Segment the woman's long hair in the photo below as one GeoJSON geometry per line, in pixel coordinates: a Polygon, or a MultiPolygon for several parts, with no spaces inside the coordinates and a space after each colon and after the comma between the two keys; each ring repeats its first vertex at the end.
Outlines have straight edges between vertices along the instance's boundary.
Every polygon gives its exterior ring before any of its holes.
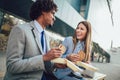
{"type": "MultiPolygon", "coordinates": [[[[90,60],[90,52],[91,38],[91,24],[87,21],[82,21],[78,23],[77,28],[79,25],[79,24],[83,24],[86,28],[87,29],[87,33],[85,39],[84,38],[85,43],[85,47],[84,51],[86,55],[85,56],[84,62],[85,60],[85,62],[89,60],[90,60]]],[[[79,40],[77,39],[76,34],[76,29],[77,29],[76,27],[75,32],[73,36],[73,37],[74,49],[76,45],[79,40]]]]}

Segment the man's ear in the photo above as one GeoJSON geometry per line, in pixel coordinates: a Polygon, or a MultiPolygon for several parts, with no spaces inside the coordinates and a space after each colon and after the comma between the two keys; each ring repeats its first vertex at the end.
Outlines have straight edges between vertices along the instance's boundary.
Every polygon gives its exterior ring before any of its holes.
{"type": "Polygon", "coordinates": [[[47,12],[42,12],[42,16],[43,15],[47,12]]]}

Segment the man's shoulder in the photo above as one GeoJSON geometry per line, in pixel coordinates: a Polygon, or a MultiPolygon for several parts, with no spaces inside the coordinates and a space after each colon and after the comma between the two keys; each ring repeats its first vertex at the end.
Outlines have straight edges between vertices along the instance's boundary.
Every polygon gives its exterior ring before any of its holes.
{"type": "Polygon", "coordinates": [[[18,24],[13,27],[15,27],[23,29],[31,27],[30,26],[30,22],[26,22],[22,24],[18,24]]]}
{"type": "Polygon", "coordinates": [[[67,38],[66,36],[64,40],[65,44],[70,44],[74,41],[73,40],[72,36],[68,36],[67,38]]]}
{"type": "Polygon", "coordinates": [[[24,24],[20,24],[17,26],[22,28],[23,27],[30,26],[30,22],[25,22],[24,24]]]}
{"type": "Polygon", "coordinates": [[[13,31],[22,31],[26,32],[27,31],[28,33],[29,29],[30,31],[32,27],[30,27],[30,23],[28,22],[27,22],[23,24],[18,24],[13,27],[12,30],[13,31]]]}

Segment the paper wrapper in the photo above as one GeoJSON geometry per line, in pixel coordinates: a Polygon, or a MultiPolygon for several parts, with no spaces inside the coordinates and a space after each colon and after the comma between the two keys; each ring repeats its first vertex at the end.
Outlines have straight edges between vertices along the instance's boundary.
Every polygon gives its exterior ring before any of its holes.
{"type": "Polygon", "coordinates": [[[89,64],[79,61],[75,63],[72,62],[64,58],[57,58],[50,61],[54,63],[66,64],[68,68],[69,67],[72,71],[73,69],[73,72],[77,72],[81,73],[83,77],[88,78],[93,78],[94,77],[94,73],[99,69],[89,64]],[[85,68],[85,70],[78,67],[79,66],[80,66],[84,68],[85,68]],[[78,65],[78,66],[77,67],[77,65],[78,65]]]}
{"type": "Polygon", "coordinates": [[[80,61],[84,60],[85,58],[85,54],[81,49],[78,53],[79,56],[80,54],[80,61]]]}
{"type": "Polygon", "coordinates": [[[54,63],[66,64],[67,66],[68,67],[74,71],[75,72],[83,72],[83,69],[81,69],[72,62],[64,58],[57,58],[50,61],[54,63]]]}
{"type": "Polygon", "coordinates": [[[87,69],[85,70],[84,71],[82,74],[83,77],[88,78],[93,78],[95,73],[94,71],[88,70],[87,69]]]}
{"type": "Polygon", "coordinates": [[[75,64],[79,66],[81,66],[88,70],[96,72],[94,71],[98,71],[98,68],[95,67],[90,64],[79,61],[78,60],[75,64]]]}
{"type": "Polygon", "coordinates": [[[61,43],[59,46],[59,48],[62,52],[62,54],[64,54],[66,50],[65,45],[64,47],[61,43]]]}

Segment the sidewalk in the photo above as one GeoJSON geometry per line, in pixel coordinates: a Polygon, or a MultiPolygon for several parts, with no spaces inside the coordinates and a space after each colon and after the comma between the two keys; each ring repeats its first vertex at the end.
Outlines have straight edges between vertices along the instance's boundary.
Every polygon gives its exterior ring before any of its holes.
{"type": "Polygon", "coordinates": [[[111,62],[109,63],[102,63],[92,62],[92,64],[100,69],[99,72],[106,74],[108,76],[104,79],[107,80],[120,80],[120,75],[119,77],[120,73],[120,52],[119,51],[115,53],[114,51],[114,53],[110,51],[109,50],[111,57],[111,62]]]}

